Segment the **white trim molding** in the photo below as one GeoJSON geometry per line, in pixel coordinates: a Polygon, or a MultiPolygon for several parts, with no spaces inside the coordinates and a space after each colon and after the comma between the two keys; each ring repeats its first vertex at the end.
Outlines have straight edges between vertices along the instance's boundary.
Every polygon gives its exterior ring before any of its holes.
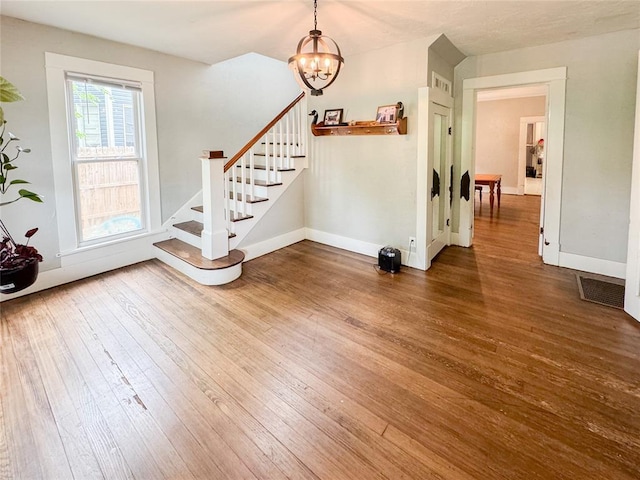
{"type": "MultiPolygon", "coordinates": [[[[161,211],[154,83],[154,75],[152,71],[52,53],[45,51],[45,58],[49,120],[54,177],[56,207],[58,223],[58,234],[61,252],[68,252],[78,249],[78,242],[76,225],[73,176],[70,162],[72,133],[69,129],[66,81],[66,72],[83,73],[105,77],[139,82],[142,90],[143,132],[143,145],[145,164],[143,175],[140,179],[142,190],[147,197],[145,217],[149,221],[145,232],[153,232],[161,228],[161,211]]],[[[66,267],[63,259],[62,268],[66,267]]]]}
{"type": "Polygon", "coordinates": [[[576,270],[618,278],[624,279],[626,275],[626,263],[617,262],[574,254],[563,252],[559,252],[559,266],[576,270]]]}
{"type": "Polygon", "coordinates": [[[143,235],[135,239],[106,246],[90,248],[86,251],[78,252],[70,256],[63,267],[41,272],[33,285],[19,292],[11,294],[3,294],[0,298],[0,302],[9,300],[51,288],[116,269],[155,258],[156,254],[153,243],[167,239],[169,234],[165,231],[161,231],[154,234],[143,235]]]}
{"type": "MultiPolygon", "coordinates": [[[[338,248],[352,252],[362,254],[377,259],[379,250],[385,245],[375,244],[338,235],[309,228],[305,228],[305,239],[338,248]]],[[[399,249],[401,253],[402,263],[403,265],[419,269],[424,270],[421,266],[415,252],[411,253],[407,250],[399,249]]]]}
{"type": "MultiPolygon", "coordinates": [[[[543,250],[543,261],[548,264],[559,265],[562,182],[564,151],[565,100],[567,72],[566,66],[548,69],[466,79],[463,82],[460,175],[467,171],[472,181],[475,175],[475,121],[476,99],[478,90],[540,84],[544,84],[548,87],[547,108],[547,138],[545,142],[544,203],[544,224],[545,246],[543,250]]],[[[473,199],[470,195],[469,201],[460,200],[459,240],[462,246],[471,246],[473,237],[473,226],[474,218],[473,199]]]]}
{"type": "Polygon", "coordinates": [[[256,243],[246,246],[240,246],[237,248],[245,253],[245,262],[286,247],[299,242],[305,240],[306,230],[305,227],[256,243]]]}

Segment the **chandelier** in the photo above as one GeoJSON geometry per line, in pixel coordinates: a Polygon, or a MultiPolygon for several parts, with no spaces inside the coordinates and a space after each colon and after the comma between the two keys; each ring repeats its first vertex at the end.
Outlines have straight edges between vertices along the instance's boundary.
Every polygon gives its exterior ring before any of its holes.
{"type": "Polygon", "coordinates": [[[289,64],[301,86],[311,89],[311,95],[318,96],[323,94],[323,90],[332,84],[337,77],[344,62],[339,48],[335,41],[328,37],[322,35],[321,31],[317,29],[317,0],[314,0],[314,29],[310,31],[308,36],[303,37],[298,43],[296,54],[289,58],[289,64]]]}

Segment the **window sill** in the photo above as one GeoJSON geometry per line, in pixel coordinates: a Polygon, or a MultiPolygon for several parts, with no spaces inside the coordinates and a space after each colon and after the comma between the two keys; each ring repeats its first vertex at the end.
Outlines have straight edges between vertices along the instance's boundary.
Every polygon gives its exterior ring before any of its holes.
{"type": "Polygon", "coordinates": [[[57,253],[55,257],[61,258],[85,253],[122,244],[157,235],[167,232],[167,229],[157,229],[157,230],[141,233],[139,234],[104,242],[97,244],[80,247],[75,249],[57,253]]]}

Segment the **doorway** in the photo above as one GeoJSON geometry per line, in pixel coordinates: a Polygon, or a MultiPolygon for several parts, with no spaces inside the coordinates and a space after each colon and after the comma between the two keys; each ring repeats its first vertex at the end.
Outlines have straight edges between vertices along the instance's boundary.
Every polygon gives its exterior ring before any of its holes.
{"type": "MultiPolygon", "coordinates": [[[[478,92],[483,90],[538,85],[545,85],[548,92],[546,112],[548,112],[547,137],[545,144],[545,160],[542,192],[545,197],[544,202],[542,237],[542,257],[546,264],[559,265],[560,233],[560,211],[562,187],[562,172],[564,141],[566,66],[549,69],[467,79],[463,83],[461,150],[461,178],[473,179],[475,175],[475,154],[476,104],[478,92]]],[[[459,245],[470,247],[473,243],[474,221],[474,197],[463,191],[460,198],[459,245]]]]}
{"type": "MultiPolygon", "coordinates": [[[[482,206],[487,203],[488,187],[484,187],[484,203],[481,195],[476,195],[475,200],[479,205],[475,209],[476,220],[481,216],[489,215],[499,222],[501,212],[510,215],[517,213],[503,211],[523,208],[522,214],[530,217],[533,213],[539,223],[536,228],[523,230],[522,235],[533,235],[527,242],[515,243],[516,246],[534,245],[531,250],[541,256],[542,252],[539,239],[544,217],[539,213],[544,212],[543,178],[544,170],[544,140],[546,133],[547,85],[538,85],[491,89],[478,91],[476,96],[475,173],[501,177],[501,189],[503,206],[490,211],[482,206]],[[525,202],[522,196],[529,195],[525,202]]],[[[474,234],[478,236],[479,230],[474,228],[474,234]]]]}

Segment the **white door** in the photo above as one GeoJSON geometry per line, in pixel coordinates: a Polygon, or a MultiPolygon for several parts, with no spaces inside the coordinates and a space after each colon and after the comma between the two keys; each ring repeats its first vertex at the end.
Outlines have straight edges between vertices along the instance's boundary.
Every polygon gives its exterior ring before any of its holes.
{"type": "Polygon", "coordinates": [[[429,233],[428,256],[429,262],[446,246],[450,244],[450,214],[452,198],[451,187],[451,167],[452,163],[451,150],[450,109],[431,101],[429,107],[429,127],[428,178],[429,191],[427,209],[431,213],[428,227],[429,233]]]}
{"type": "Polygon", "coordinates": [[[630,220],[626,274],[625,297],[625,311],[636,319],[640,321],[640,63],[639,70],[637,91],[633,159],[632,182],[630,204],[630,220]]]}

